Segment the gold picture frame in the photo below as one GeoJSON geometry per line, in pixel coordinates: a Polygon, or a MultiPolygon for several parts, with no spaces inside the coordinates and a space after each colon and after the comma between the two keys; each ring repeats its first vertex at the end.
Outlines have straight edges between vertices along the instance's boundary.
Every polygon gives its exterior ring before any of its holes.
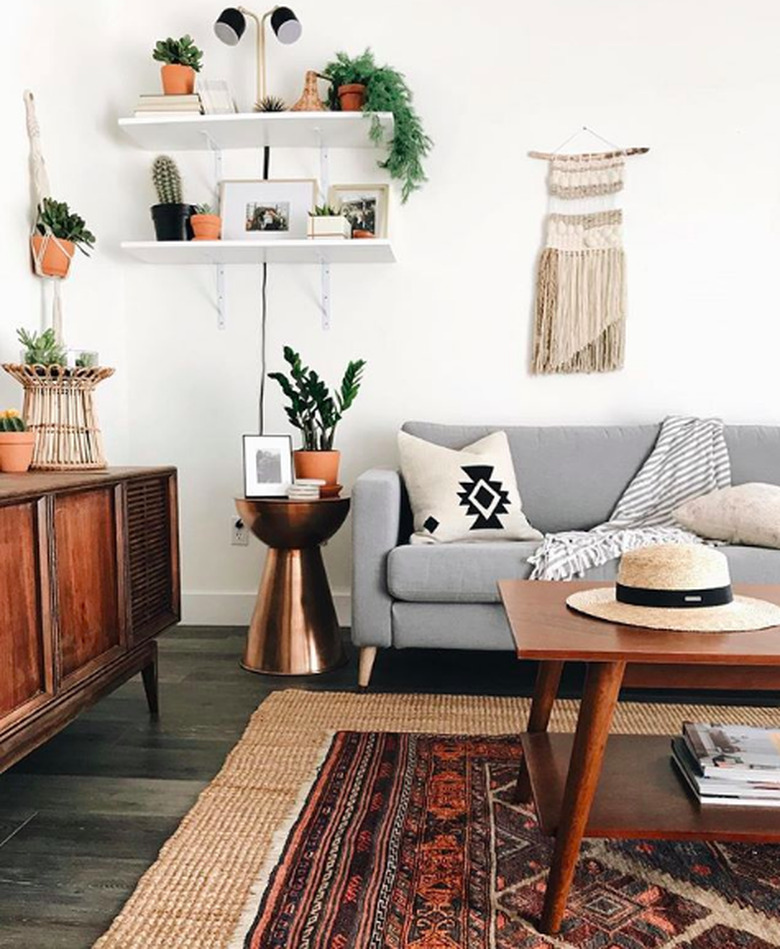
{"type": "Polygon", "coordinates": [[[355,230],[369,231],[374,238],[386,239],[388,234],[389,185],[385,184],[337,184],[330,187],[328,193],[328,203],[346,216],[355,230]]]}

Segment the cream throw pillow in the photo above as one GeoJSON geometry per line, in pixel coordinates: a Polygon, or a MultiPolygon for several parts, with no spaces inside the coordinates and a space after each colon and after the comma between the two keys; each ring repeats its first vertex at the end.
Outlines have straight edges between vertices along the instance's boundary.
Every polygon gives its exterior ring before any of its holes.
{"type": "Polygon", "coordinates": [[[675,519],[684,527],[707,539],[721,540],[729,543],[772,548],[780,548],[780,486],[761,483],[750,483],[717,490],[683,504],[673,511],[675,519]]]}
{"type": "Polygon", "coordinates": [[[523,513],[506,432],[495,432],[459,451],[436,445],[401,431],[398,439],[402,473],[412,508],[415,532],[411,539],[411,543],[427,543],[490,540],[541,540],[541,534],[530,526],[523,513]]]}

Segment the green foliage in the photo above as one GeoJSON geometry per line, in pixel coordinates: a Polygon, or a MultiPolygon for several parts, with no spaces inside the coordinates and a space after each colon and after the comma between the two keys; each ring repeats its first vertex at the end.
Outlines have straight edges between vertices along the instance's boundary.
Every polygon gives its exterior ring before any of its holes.
{"type": "Polygon", "coordinates": [[[330,216],[339,216],[341,212],[327,203],[319,206],[315,205],[314,210],[308,213],[313,217],[330,216]]]}
{"type": "Polygon", "coordinates": [[[181,176],[175,161],[167,155],[159,155],[154,160],[152,167],[152,180],[157,193],[160,204],[182,204],[182,183],[181,176]]]}
{"type": "Polygon", "coordinates": [[[202,63],[202,51],[195,45],[191,36],[188,34],[177,40],[171,37],[157,42],[153,51],[153,59],[166,64],[189,66],[199,73],[202,63]]]}
{"type": "Polygon", "coordinates": [[[75,368],[92,368],[97,366],[97,354],[93,352],[83,351],[75,358],[75,368]]]}
{"type": "Polygon", "coordinates": [[[366,86],[364,112],[372,114],[369,136],[375,144],[381,143],[384,133],[376,112],[392,112],[395,120],[394,134],[389,146],[389,154],[386,160],[379,163],[381,167],[386,168],[392,177],[402,182],[402,203],[427,180],[422,161],[430,152],[433,142],[425,133],[419,116],[412,105],[413,96],[402,74],[390,66],[377,66],[372,51],[368,49],[354,59],[342,51],[324,68],[324,75],[333,81],[329,93],[330,109],[339,109],[338,86],[359,82],[366,86]]]}
{"type": "Polygon", "coordinates": [[[6,410],[0,414],[0,432],[5,433],[10,433],[23,432],[27,431],[27,426],[19,415],[15,410],[6,410]]]}
{"type": "Polygon", "coordinates": [[[203,215],[211,215],[215,213],[211,207],[208,203],[195,205],[194,214],[203,215]]]}
{"type": "Polygon", "coordinates": [[[36,223],[36,229],[41,236],[48,233],[60,239],[72,241],[85,255],[89,256],[87,248],[92,249],[95,244],[96,238],[88,229],[83,218],[77,214],[70,211],[67,203],[57,201],[46,196],[38,207],[38,215],[36,223]]]}
{"type": "Polygon", "coordinates": [[[39,334],[31,333],[20,327],[17,331],[17,338],[24,348],[24,364],[46,366],[55,365],[64,366],[66,362],[65,350],[56,340],[54,330],[50,328],[39,334]]]}
{"type": "Polygon", "coordinates": [[[284,101],[279,97],[267,95],[260,101],[258,111],[263,112],[283,112],[287,110],[287,107],[284,101]]]}
{"type": "Polygon", "coordinates": [[[269,373],[269,378],[277,381],[289,403],[284,409],[292,426],[302,432],[303,449],[309,451],[321,451],[332,450],[335,431],[345,412],[352,406],[360,389],[362,373],[366,364],[365,360],[349,361],[339,388],[334,397],[327,386],[315,371],[303,365],[300,355],[288,346],[283,349],[284,358],[290,368],[289,377],[281,372],[269,373]]]}

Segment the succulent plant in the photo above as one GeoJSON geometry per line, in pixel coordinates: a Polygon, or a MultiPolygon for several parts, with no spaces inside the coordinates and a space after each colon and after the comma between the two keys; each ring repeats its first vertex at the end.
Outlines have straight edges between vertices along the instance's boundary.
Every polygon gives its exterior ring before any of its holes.
{"type": "Polygon", "coordinates": [[[208,203],[202,203],[194,206],[194,214],[203,215],[211,215],[215,213],[211,207],[208,203]]]}
{"type": "Polygon", "coordinates": [[[53,329],[49,328],[40,334],[31,333],[20,327],[17,331],[17,338],[24,348],[24,364],[47,366],[55,365],[64,366],[66,362],[66,356],[64,348],[58,343],[53,329]]]}
{"type": "Polygon", "coordinates": [[[38,214],[36,224],[36,229],[39,234],[44,235],[48,233],[61,240],[67,240],[73,242],[85,255],[90,256],[85,248],[93,248],[96,240],[95,236],[87,229],[84,219],[77,214],[70,211],[67,203],[58,201],[46,196],[38,207],[38,214]]]}
{"type": "Polygon", "coordinates": [[[160,204],[182,204],[182,180],[177,164],[173,159],[166,155],[159,155],[154,160],[152,167],[152,180],[157,193],[160,204]]]}
{"type": "Polygon", "coordinates": [[[338,216],[342,213],[340,211],[327,203],[319,206],[315,205],[314,209],[310,212],[310,216],[314,217],[333,216],[338,216]]]}
{"type": "Polygon", "coordinates": [[[260,102],[257,111],[264,112],[283,112],[287,110],[287,107],[284,101],[279,97],[267,95],[260,102]]]}
{"type": "Polygon", "coordinates": [[[188,34],[177,40],[171,37],[157,42],[152,54],[154,60],[171,65],[181,65],[188,66],[197,72],[201,70],[203,52],[196,46],[191,36],[188,34]]]}
{"type": "Polygon", "coordinates": [[[23,432],[27,431],[27,426],[17,411],[11,409],[0,412],[0,432],[7,433],[23,432]]]}

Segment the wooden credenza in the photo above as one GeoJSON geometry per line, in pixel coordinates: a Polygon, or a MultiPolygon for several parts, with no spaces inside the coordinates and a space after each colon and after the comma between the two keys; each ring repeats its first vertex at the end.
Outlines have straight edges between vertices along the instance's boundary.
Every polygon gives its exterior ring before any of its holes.
{"type": "Polygon", "coordinates": [[[150,711],[157,715],[157,645],[154,637],[180,618],[180,599],[176,469],[170,468],[110,468],[100,472],[0,474],[0,772],[59,731],[83,709],[136,674],[142,673],[150,711]]]}

